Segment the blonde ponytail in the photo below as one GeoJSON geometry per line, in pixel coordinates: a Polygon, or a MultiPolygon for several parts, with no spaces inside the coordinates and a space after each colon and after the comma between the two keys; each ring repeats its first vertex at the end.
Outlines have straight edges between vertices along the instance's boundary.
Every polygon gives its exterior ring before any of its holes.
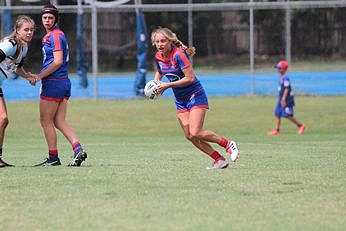
{"type": "Polygon", "coordinates": [[[175,46],[180,47],[190,56],[193,56],[194,55],[196,50],[195,47],[189,47],[185,45],[179,40],[177,38],[177,40],[173,42],[175,46]]]}
{"type": "Polygon", "coordinates": [[[181,48],[185,51],[188,56],[193,56],[196,52],[196,51],[195,47],[189,47],[184,44],[178,39],[177,35],[167,28],[158,28],[152,32],[151,37],[152,44],[155,45],[155,38],[156,34],[160,33],[164,34],[166,38],[170,41],[177,47],[181,48]]]}

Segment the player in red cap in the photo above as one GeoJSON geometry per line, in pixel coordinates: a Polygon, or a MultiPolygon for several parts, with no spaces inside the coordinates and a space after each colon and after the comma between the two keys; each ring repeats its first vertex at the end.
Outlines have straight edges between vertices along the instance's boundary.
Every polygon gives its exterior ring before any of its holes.
{"type": "Polygon", "coordinates": [[[296,125],[298,129],[298,135],[303,134],[306,127],[305,125],[297,121],[297,120],[294,116],[294,111],[293,109],[295,105],[294,99],[294,95],[292,89],[290,80],[287,74],[288,64],[287,60],[282,60],[274,66],[280,74],[278,91],[279,91],[278,101],[277,102],[274,113],[275,117],[275,129],[268,132],[268,135],[279,135],[280,133],[281,117],[286,118],[296,125]]]}

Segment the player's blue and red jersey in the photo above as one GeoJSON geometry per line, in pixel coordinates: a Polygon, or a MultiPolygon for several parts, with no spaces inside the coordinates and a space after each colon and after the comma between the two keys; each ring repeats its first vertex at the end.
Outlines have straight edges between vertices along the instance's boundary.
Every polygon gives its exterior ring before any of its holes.
{"type": "MultiPolygon", "coordinates": [[[[190,67],[191,65],[189,58],[184,50],[175,46],[172,46],[172,50],[171,55],[169,59],[165,59],[160,52],[157,52],[155,56],[156,66],[157,64],[157,70],[163,75],[171,82],[176,81],[185,77],[184,73],[183,73],[182,69],[190,67]],[[173,75],[166,75],[171,74],[173,75]]],[[[182,87],[178,87],[172,88],[175,98],[180,99],[184,98],[189,97],[194,93],[199,91],[203,88],[199,80],[195,77],[195,82],[189,85],[182,87]]]]}
{"type": "Polygon", "coordinates": [[[43,65],[41,71],[45,70],[53,61],[54,59],[53,52],[58,51],[62,51],[63,53],[63,63],[56,71],[51,74],[46,78],[42,80],[49,79],[64,79],[68,78],[68,69],[69,53],[67,40],[63,32],[56,26],[43,37],[42,42],[43,65]]]}
{"type": "Polygon", "coordinates": [[[56,26],[44,36],[42,40],[43,66],[41,71],[45,70],[54,60],[54,56],[53,52],[62,51],[63,55],[63,62],[61,66],[55,71],[48,76],[42,79],[42,82],[40,98],[46,100],[61,102],[65,99],[69,98],[71,94],[71,83],[68,77],[68,69],[69,53],[67,40],[63,32],[56,26]]]}
{"type": "Polygon", "coordinates": [[[278,89],[279,95],[278,99],[278,103],[280,103],[284,93],[285,88],[288,88],[288,94],[286,100],[286,104],[288,107],[292,107],[295,105],[294,98],[294,93],[293,93],[289,77],[285,74],[286,75],[280,76],[278,89]]]}

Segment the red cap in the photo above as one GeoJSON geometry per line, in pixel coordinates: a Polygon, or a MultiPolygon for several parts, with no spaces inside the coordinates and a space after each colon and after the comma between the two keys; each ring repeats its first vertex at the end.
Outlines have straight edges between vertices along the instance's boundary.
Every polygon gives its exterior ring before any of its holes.
{"type": "Polygon", "coordinates": [[[274,67],[277,68],[288,69],[288,62],[285,60],[281,60],[281,61],[277,63],[274,67]]]}

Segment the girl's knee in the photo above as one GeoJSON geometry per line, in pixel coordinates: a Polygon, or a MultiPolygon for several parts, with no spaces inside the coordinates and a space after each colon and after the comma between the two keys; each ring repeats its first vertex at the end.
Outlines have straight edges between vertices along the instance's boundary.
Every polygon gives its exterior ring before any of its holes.
{"type": "Polygon", "coordinates": [[[60,121],[54,121],[54,125],[56,128],[60,130],[64,127],[64,123],[60,121]]]}
{"type": "Polygon", "coordinates": [[[40,119],[40,123],[42,128],[46,128],[49,127],[54,126],[53,120],[52,122],[51,120],[41,117],[40,119]]]}
{"type": "Polygon", "coordinates": [[[68,129],[72,129],[69,125],[66,120],[57,119],[54,121],[54,125],[58,130],[62,131],[68,129]]]}
{"type": "Polygon", "coordinates": [[[4,128],[7,127],[7,126],[9,122],[7,115],[1,115],[0,118],[0,127],[4,128]]]}
{"type": "Polygon", "coordinates": [[[200,131],[191,131],[190,134],[190,138],[193,139],[202,139],[203,137],[200,131]]]}

